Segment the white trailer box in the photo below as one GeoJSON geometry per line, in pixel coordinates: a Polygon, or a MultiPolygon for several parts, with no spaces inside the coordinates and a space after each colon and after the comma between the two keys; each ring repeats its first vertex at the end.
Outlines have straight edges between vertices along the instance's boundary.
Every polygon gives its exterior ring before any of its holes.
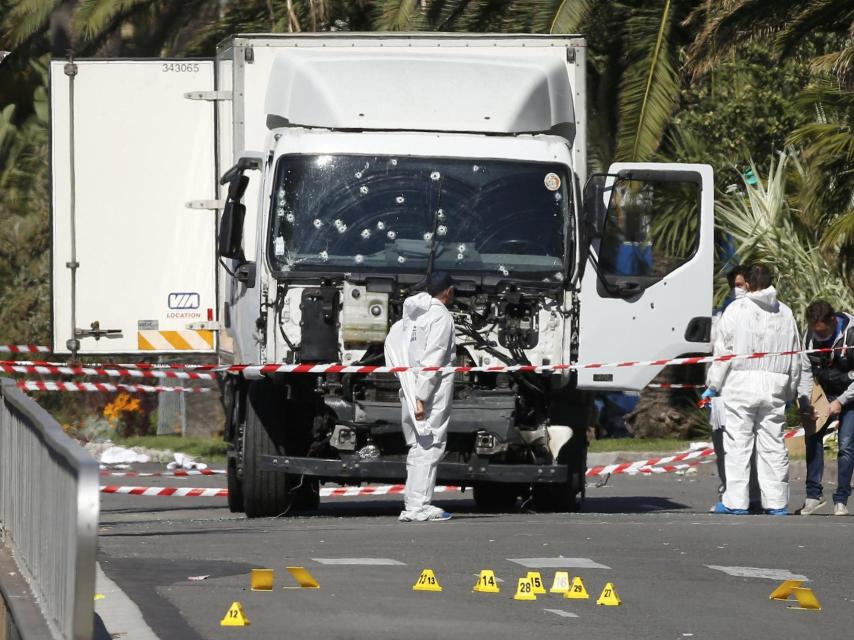
{"type": "Polygon", "coordinates": [[[211,211],[187,208],[189,202],[215,199],[214,112],[211,102],[187,99],[186,92],[208,92],[214,89],[214,66],[212,61],[85,60],[69,65],[60,61],[51,62],[52,262],[54,352],[67,353],[74,311],[80,353],[132,353],[213,352],[216,346],[213,331],[188,329],[188,324],[215,320],[216,299],[215,216],[211,211]],[[76,269],[76,302],[72,298],[72,263],[80,265],[76,269]]]}

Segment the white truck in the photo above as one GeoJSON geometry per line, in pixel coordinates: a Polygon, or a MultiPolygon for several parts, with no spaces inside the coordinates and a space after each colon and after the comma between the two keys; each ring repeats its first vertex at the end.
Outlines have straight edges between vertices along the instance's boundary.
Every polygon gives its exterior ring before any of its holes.
{"type": "MultiPolygon", "coordinates": [[[[666,358],[707,351],[712,303],[713,235],[713,176],[707,164],[616,164],[605,174],[588,176],[586,157],[585,41],[578,35],[345,34],[238,35],[219,44],[215,59],[56,60],[51,63],[52,257],[54,351],[73,354],[215,354],[219,363],[308,363],[383,364],[383,342],[390,324],[399,318],[403,301],[431,269],[449,271],[457,284],[454,312],[459,365],[605,363],[666,358]]],[[[403,481],[406,472],[397,383],[393,375],[291,373],[221,378],[227,426],[229,505],[253,518],[317,507],[319,482],[403,481]]],[[[654,366],[619,366],[524,374],[504,371],[456,374],[453,416],[438,481],[471,487],[479,507],[506,508],[520,496],[531,496],[539,509],[576,510],[584,495],[587,436],[593,393],[604,390],[640,390],[662,369],[654,366]]]]}

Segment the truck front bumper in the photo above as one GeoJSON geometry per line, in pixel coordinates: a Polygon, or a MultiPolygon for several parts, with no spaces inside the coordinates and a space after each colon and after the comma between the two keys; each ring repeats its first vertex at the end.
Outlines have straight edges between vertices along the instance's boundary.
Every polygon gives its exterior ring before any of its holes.
{"type": "MultiPolygon", "coordinates": [[[[378,482],[387,481],[403,482],[406,477],[406,461],[386,460],[364,460],[352,458],[342,460],[284,456],[261,456],[261,466],[263,470],[331,479],[347,479],[378,482]]],[[[455,483],[469,485],[476,482],[522,483],[563,483],[568,481],[568,471],[566,465],[491,464],[485,458],[473,458],[468,462],[439,462],[437,482],[444,484],[455,483]]]]}

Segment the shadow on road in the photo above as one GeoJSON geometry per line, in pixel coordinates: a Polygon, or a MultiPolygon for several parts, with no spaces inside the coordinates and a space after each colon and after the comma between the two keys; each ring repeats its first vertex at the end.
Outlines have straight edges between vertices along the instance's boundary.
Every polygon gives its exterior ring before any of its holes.
{"type": "Polygon", "coordinates": [[[609,497],[594,498],[586,497],[582,511],[588,513],[639,513],[681,511],[692,508],[688,505],[683,504],[664,497],[654,496],[607,496],[609,497]]]}

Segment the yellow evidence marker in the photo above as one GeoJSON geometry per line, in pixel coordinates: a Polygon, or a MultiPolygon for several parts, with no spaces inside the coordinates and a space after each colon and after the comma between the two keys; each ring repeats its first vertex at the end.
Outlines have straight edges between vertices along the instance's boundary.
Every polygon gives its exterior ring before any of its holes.
{"type": "Polygon", "coordinates": [[[234,626],[241,627],[250,625],[250,621],[245,614],[241,604],[236,601],[232,603],[225,616],[220,623],[221,626],[234,626]]]}
{"type": "Polygon", "coordinates": [[[251,591],[273,591],[274,571],[271,569],[252,569],[250,576],[250,585],[251,591]]]}
{"type": "Polygon", "coordinates": [[[492,593],[499,593],[500,590],[497,579],[493,570],[486,569],[481,571],[477,581],[472,590],[475,592],[492,593]]]}
{"type": "Polygon", "coordinates": [[[413,586],[411,590],[418,591],[442,592],[442,588],[437,579],[432,569],[424,569],[419,578],[413,586]]]}
{"type": "Polygon", "coordinates": [[[621,601],[612,583],[608,582],[605,586],[596,603],[597,605],[610,606],[617,606],[621,605],[621,601]]]}
{"type": "Polygon", "coordinates": [[[813,592],[812,589],[803,587],[794,587],[792,593],[796,598],[799,606],[789,605],[787,608],[795,610],[810,610],[821,611],[821,606],[813,592]]]}
{"type": "MultiPolygon", "coordinates": [[[[287,571],[296,579],[299,584],[299,588],[304,588],[319,589],[320,585],[317,581],[307,569],[303,567],[291,566],[286,567],[287,571]]],[[[283,587],[286,588],[295,588],[293,587],[283,587]]]]}
{"type": "Polygon", "coordinates": [[[769,599],[780,600],[787,600],[792,594],[794,588],[798,588],[803,584],[804,580],[785,580],[769,595],[769,599]]]}
{"type": "Polygon", "coordinates": [[[554,577],[553,584],[550,590],[551,593],[565,594],[570,589],[569,573],[565,571],[557,571],[554,577]]]}
{"type": "Polygon", "coordinates": [[[524,600],[528,601],[537,599],[536,595],[535,595],[533,583],[529,575],[519,579],[516,593],[513,599],[516,600],[524,600]]]}
{"type": "Polygon", "coordinates": [[[565,592],[563,597],[569,599],[589,599],[590,597],[586,589],[580,576],[577,576],[573,578],[569,591],[565,592]]]}
{"type": "Polygon", "coordinates": [[[534,594],[546,594],[547,592],[543,585],[543,581],[540,572],[532,571],[533,572],[528,572],[527,577],[531,581],[534,594]]]}

